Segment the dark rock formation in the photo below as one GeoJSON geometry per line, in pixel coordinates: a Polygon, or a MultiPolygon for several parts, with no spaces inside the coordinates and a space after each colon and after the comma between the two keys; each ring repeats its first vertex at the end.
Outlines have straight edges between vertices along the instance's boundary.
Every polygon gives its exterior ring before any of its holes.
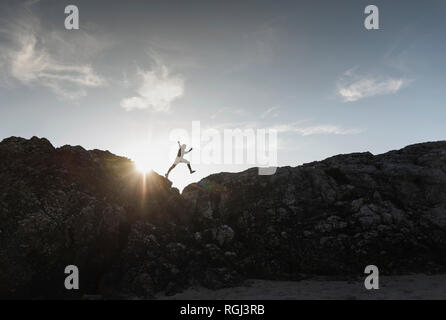
{"type": "Polygon", "coordinates": [[[342,155],[292,168],[288,167],[279,168],[274,176],[259,176],[254,168],[241,173],[222,173],[209,176],[198,184],[188,186],[183,193],[183,197],[189,200],[195,208],[195,213],[204,225],[230,225],[233,250],[238,254],[236,267],[239,272],[254,277],[273,279],[288,279],[298,277],[299,273],[338,274],[361,274],[367,264],[379,265],[381,271],[388,274],[411,272],[438,272],[446,270],[446,142],[437,142],[414,145],[378,156],[367,153],[342,155]]]}
{"type": "Polygon", "coordinates": [[[0,142],[0,297],[10,298],[19,297],[80,297],[85,294],[98,294],[108,297],[150,297],[157,291],[177,292],[193,284],[216,288],[233,285],[248,277],[271,279],[299,279],[304,274],[361,275],[368,264],[376,264],[382,273],[395,274],[414,272],[446,272],[446,142],[423,143],[377,156],[367,153],[343,155],[293,168],[284,166],[271,176],[259,176],[255,168],[239,173],[223,173],[212,175],[185,188],[181,196],[166,179],[153,172],[144,177],[135,171],[132,161],[103,151],[66,146],[56,149],[45,139],[33,138],[29,140],[11,137],[0,142]],[[78,292],[64,289],[64,267],[73,264],[79,267],[81,283],[78,292]]]}
{"type": "Polygon", "coordinates": [[[56,149],[45,139],[33,138],[29,140],[14,137],[1,141],[0,149],[0,297],[63,297],[78,294],[64,289],[64,267],[73,264],[80,268],[82,292],[98,292],[100,281],[128,245],[129,236],[140,221],[151,221],[160,225],[176,223],[181,215],[183,200],[176,189],[171,189],[168,181],[154,173],[147,176],[146,185],[144,189],[142,176],[136,172],[130,160],[100,150],[87,151],[80,147],[66,146],[56,149]]]}

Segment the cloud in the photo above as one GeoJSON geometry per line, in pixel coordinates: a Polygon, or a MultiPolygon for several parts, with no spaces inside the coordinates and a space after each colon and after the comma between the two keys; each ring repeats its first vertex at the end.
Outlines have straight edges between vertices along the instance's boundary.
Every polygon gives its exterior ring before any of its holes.
{"type": "MultiPolygon", "coordinates": [[[[222,108],[218,110],[213,114],[209,117],[212,119],[215,119],[223,114],[226,115],[234,115],[239,116],[246,115],[247,113],[246,109],[240,108],[231,108],[225,107],[227,108],[222,108]]],[[[266,109],[259,117],[260,119],[264,119],[268,117],[271,118],[277,118],[278,114],[275,111],[281,108],[278,106],[273,106],[273,107],[266,109]]]]}
{"type": "Polygon", "coordinates": [[[241,116],[247,113],[246,112],[243,108],[239,108],[233,109],[235,108],[229,108],[225,107],[227,108],[222,108],[210,116],[211,119],[215,119],[221,115],[223,114],[226,115],[232,115],[241,116]]]}
{"type": "Polygon", "coordinates": [[[276,113],[272,114],[272,112],[280,108],[279,106],[274,106],[268,109],[260,115],[260,118],[264,119],[265,118],[268,116],[274,117],[278,117],[278,114],[276,113]]]}
{"type": "Polygon", "coordinates": [[[243,130],[248,129],[270,129],[275,130],[279,133],[295,133],[304,136],[319,135],[323,134],[340,135],[345,135],[358,134],[364,131],[362,129],[354,128],[344,128],[340,126],[331,124],[327,124],[309,125],[305,126],[302,123],[307,121],[301,121],[293,123],[287,123],[270,126],[265,126],[261,123],[257,121],[242,121],[238,122],[232,122],[222,123],[218,125],[213,125],[209,127],[217,130],[232,129],[238,128],[243,130]]]}
{"type": "Polygon", "coordinates": [[[141,83],[136,91],[138,94],[132,97],[123,99],[121,102],[121,106],[128,111],[135,109],[151,109],[157,112],[166,112],[170,110],[171,104],[173,101],[184,95],[184,79],[179,75],[170,75],[168,68],[162,64],[158,63],[152,70],[147,71],[139,70],[138,73],[141,79],[141,83]]]}
{"type": "Polygon", "coordinates": [[[283,125],[278,125],[271,128],[276,130],[280,133],[281,132],[292,132],[300,134],[303,136],[317,135],[322,134],[345,135],[356,134],[363,132],[361,129],[347,129],[336,125],[328,124],[308,126],[303,126],[296,124],[281,124],[283,125]]]}
{"type": "Polygon", "coordinates": [[[12,76],[16,79],[25,84],[46,86],[58,95],[66,98],[73,99],[86,95],[85,88],[101,86],[105,81],[95,73],[91,66],[87,65],[72,65],[59,63],[43,48],[37,49],[37,39],[32,35],[27,36],[20,38],[21,46],[19,50],[11,52],[10,59],[10,71],[12,76]]]}
{"type": "Polygon", "coordinates": [[[75,99],[86,95],[86,88],[98,87],[105,83],[104,79],[98,75],[89,64],[75,63],[69,63],[62,61],[68,58],[64,53],[65,43],[61,36],[55,37],[56,32],[47,32],[41,28],[39,19],[30,11],[30,2],[25,4],[24,11],[12,22],[8,21],[3,27],[2,38],[2,45],[0,51],[0,66],[2,73],[9,75],[12,80],[28,86],[40,86],[47,87],[60,97],[71,99],[75,99]]]}
{"type": "Polygon", "coordinates": [[[342,98],[344,102],[353,102],[368,97],[379,95],[390,94],[395,93],[410,84],[410,80],[403,78],[384,77],[362,76],[358,76],[355,71],[356,68],[346,71],[338,82],[337,87],[337,92],[342,98]]]}

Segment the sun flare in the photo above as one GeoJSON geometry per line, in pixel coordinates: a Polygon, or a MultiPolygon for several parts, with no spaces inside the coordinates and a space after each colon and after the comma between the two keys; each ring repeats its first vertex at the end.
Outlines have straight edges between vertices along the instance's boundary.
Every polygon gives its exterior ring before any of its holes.
{"type": "Polygon", "coordinates": [[[144,160],[136,160],[134,161],[136,170],[137,170],[143,174],[145,174],[149,173],[152,169],[152,167],[148,161],[144,160]]]}

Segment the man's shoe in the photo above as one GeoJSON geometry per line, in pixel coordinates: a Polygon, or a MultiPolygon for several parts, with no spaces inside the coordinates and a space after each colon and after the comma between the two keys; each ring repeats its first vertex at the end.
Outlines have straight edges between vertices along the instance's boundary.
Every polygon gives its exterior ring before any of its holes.
{"type": "Polygon", "coordinates": [[[191,173],[189,174],[192,174],[197,171],[193,170],[189,172],[191,173]]]}

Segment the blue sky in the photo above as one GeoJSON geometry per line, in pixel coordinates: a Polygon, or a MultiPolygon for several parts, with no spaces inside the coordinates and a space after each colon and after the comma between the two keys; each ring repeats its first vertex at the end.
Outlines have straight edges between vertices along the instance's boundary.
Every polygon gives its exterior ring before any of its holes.
{"type": "MultiPolygon", "coordinates": [[[[341,153],[369,151],[376,154],[419,142],[445,139],[445,29],[446,2],[430,0],[425,2],[399,1],[175,1],[3,1],[0,8],[0,139],[10,136],[45,136],[56,146],[67,144],[103,149],[143,162],[163,174],[173,161],[170,150],[177,144],[168,135],[177,128],[190,130],[192,121],[200,121],[202,128],[279,128],[278,164],[293,166],[341,153]],[[64,7],[69,4],[77,5],[80,12],[80,30],[64,29],[64,7]],[[380,30],[364,29],[364,9],[369,3],[379,7],[380,30]]],[[[214,172],[243,170],[253,165],[196,164],[197,172],[191,176],[185,167],[177,167],[170,178],[180,188],[214,172]]],[[[198,153],[200,146],[193,146],[198,153]]]]}

